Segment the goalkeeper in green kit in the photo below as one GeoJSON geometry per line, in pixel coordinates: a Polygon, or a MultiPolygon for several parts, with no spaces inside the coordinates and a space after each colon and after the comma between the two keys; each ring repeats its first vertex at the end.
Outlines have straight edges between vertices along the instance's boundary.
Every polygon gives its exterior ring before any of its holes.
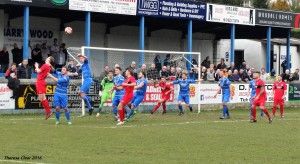
{"type": "Polygon", "coordinates": [[[101,82],[102,90],[103,88],[102,93],[100,90],[99,94],[101,98],[101,102],[99,106],[98,112],[97,113],[96,118],[99,118],[100,117],[100,113],[102,109],[103,105],[109,98],[112,99],[113,97],[113,96],[112,92],[110,92],[112,89],[114,85],[113,80],[113,75],[114,75],[113,71],[109,71],[107,77],[104,78],[101,82]]]}

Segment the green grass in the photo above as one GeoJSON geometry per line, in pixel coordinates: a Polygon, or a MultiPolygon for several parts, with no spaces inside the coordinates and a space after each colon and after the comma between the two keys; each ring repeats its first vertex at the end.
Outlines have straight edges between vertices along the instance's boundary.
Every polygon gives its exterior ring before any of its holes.
{"type": "Polygon", "coordinates": [[[63,113],[61,116],[61,125],[55,126],[54,115],[50,120],[44,121],[42,115],[0,115],[0,163],[14,163],[14,161],[5,161],[5,156],[21,157],[22,156],[42,156],[42,160],[18,160],[16,161],[39,163],[114,163],[227,163],[289,163],[300,163],[300,110],[294,109],[287,109],[284,119],[275,118],[272,124],[268,124],[267,117],[258,117],[258,123],[254,124],[248,122],[249,114],[247,110],[235,110],[231,111],[232,118],[228,120],[219,120],[220,111],[205,111],[198,115],[193,113],[187,113],[181,117],[174,113],[169,113],[164,116],[159,113],[153,115],[145,114],[137,114],[132,121],[127,123],[121,127],[116,127],[111,114],[103,114],[99,120],[93,117],[88,117],[79,118],[74,115],[72,118],[73,125],[68,126],[63,113]]]}

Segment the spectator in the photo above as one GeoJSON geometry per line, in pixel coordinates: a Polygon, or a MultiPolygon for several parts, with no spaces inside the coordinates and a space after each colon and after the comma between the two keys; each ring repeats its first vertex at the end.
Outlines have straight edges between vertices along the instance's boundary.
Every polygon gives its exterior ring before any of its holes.
{"type": "Polygon", "coordinates": [[[177,67],[176,70],[176,75],[175,75],[177,80],[182,78],[182,68],[181,67],[177,67]]]}
{"type": "Polygon", "coordinates": [[[141,74],[139,73],[143,72],[145,76],[143,77],[147,79],[147,68],[146,64],[143,64],[141,68],[139,70],[138,68],[137,74],[141,74]]]}
{"type": "MultiPolygon", "coordinates": [[[[39,63],[40,67],[42,64],[42,56],[40,46],[39,44],[36,44],[36,46],[32,51],[32,62],[35,63],[39,63]]],[[[24,59],[23,62],[24,64],[24,59]]]]}
{"type": "Polygon", "coordinates": [[[165,66],[170,65],[169,60],[170,62],[170,54],[167,54],[165,59],[164,60],[163,66],[164,65],[165,66]]]}
{"type": "MultiPolygon", "coordinates": [[[[31,46],[31,42],[32,41],[28,40],[28,62],[29,66],[33,66],[34,62],[33,64],[32,56],[32,52],[33,50],[31,46]]],[[[19,64],[21,63],[16,63],[19,64]]]]}
{"type": "Polygon", "coordinates": [[[267,81],[273,81],[273,82],[277,81],[277,78],[275,69],[273,69],[270,73],[267,79],[267,81]]]}
{"type": "MultiPolygon", "coordinates": [[[[287,63],[286,58],[281,64],[282,69],[283,67],[283,72],[285,72],[287,67],[287,63]]],[[[290,64],[290,69],[292,66],[290,62],[290,64]]]]}
{"type": "Polygon", "coordinates": [[[192,63],[194,66],[198,66],[198,61],[197,63],[196,59],[192,59],[192,63]]]}
{"type": "Polygon", "coordinates": [[[202,67],[201,72],[200,80],[201,78],[203,81],[207,81],[207,68],[206,67],[202,67]]]}
{"type": "Polygon", "coordinates": [[[171,67],[175,67],[176,69],[177,65],[177,62],[174,57],[174,55],[171,55],[169,61],[169,63],[171,67]]]}
{"type": "Polygon", "coordinates": [[[163,66],[162,69],[159,74],[161,76],[159,77],[166,76],[164,77],[168,78],[169,72],[167,71],[167,67],[165,66],[163,66]]]}
{"type": "Polygon", "coordinates": [[[239,78],[240,83],[241,81],[245,81],[245,78],[247,78],[247,74],[246,76],[244,72],[247,70],[240,69],[238,74],[240,79],[239,78]]]}
{"type": "Polygon", "coordinates": [[[74,61],[73,60],[69,60],[67,67],[69,72],[74,73],[76,72],[76,68],[74,66],[74,61]]]}
{"type": "Polygon", "coordinates": [[[294,79],[294,81],[299,81],[299,69],[296,69],[293,75],[294,79]]]}
{"type": "Polygon", "coordinates": [[[8,69],[9,61],[9,54],[6,47],[4,45],[2,51],[0,51],[0,73],[6,73],[4,72],[8,69]]]}
{"type": "Polygon", "coordinates": [[[290,73],[289,83],[290,82],[292,82],[294,80],[293,73],[290,73]]]}
{"type": "Polygon", "coordinates": [[[246,70],[246,61],[244,59],[242,62],[242,66],[241,64],[240,69],[246,70]]]}
{"type": "Polygon", "coordinates": [[[230,64],[230,68],[229,66],[228,71],[231,70],[232,73],[235,69],[238,69],[235,65],[234,61],[233,63],[232,61],[230,64]]]}
{"type": "MultiPolygon", "coordinates": [[[[184,62],[184,58],[181,58],[178,63],[177,66],[183,69],[186,68],[187,68],[187,67],[186,63],[188,62],[184,62]]],[[[190,63],[189,62],[189,64],[190,64],[190,63]]]]}
{"type": "Polygon", "coordinates": [[[157,80],[161,77],[159,77],[159,72],[156,70],[155,65],[156,64],[151,64],[150,68],[147,72],[148,81],[149,80],[157,80]]]}
{"type": "Polygon", "coordinates": [[[68,59],[68,53],[66,48],[66,44],[64,43],[62,43],[61,46],[63,49],[64,54],[65,52],[66,58],[66,62],[68,59]]]}
{"type": "Polygon", "coordinates": [[[54,38],[53,43],[54,41],[53,45],[50,46],[50,52],[52,56],[56,56],[56,54],[60,52],[60,45],[59,47],[57,38],[54,38]]]}
{"type": "Polygon", "coordinates": [[[216,81],[215,80],[215,72],[213,67],[210,67],[207,72],[207,81],[212,82],[216,81]]]}
{"type": "Polygon", "coordinates": [[[227,68],[226,63],[225,65],[225,61],[222,57],[221,62],[221,63],[217,65],[217,69],[222,69],[227,68]]]}
{"type": "Polygon", "coordinates": [[[208,55],[205,60],[201,63],[201,66],[208,68],[209,68],[211,61],[210,63],[210,58],[208,55]]]}
{"type": "Polygon", "coordinates": [[[155,60],[154,58],[155,67],[159,72],[162,68],[162,67],[161,63],[162,65],[161,60],[159,55],[156,55],[155,60]]]}
{"type": "Polygon", "coordinates": [[[100,75],[100,82],[106,77],[107,77],[108,74],[110,69],[109,66],[106,65],[104,68],[104,70],[100,75]]]}
{"type": "Polygon", "coordinates": [[[268,75],[265,70],[265,68],[261,68],[261,74],[260,78],[265,82],[267,81],[268,75]]]}
{"type": "Polygon", "coordinates": [[[287,83],[288,81],[289,83],[290,77],[290,71],[287,69],[286,69],[284,74],[282,74],[282,80],[287,83]]]}
{"type": "Polygon", "coordinates": [[[250,66],[248,65],[246,65],[246,69],[243,71],[246,73],[251,70],[250,66]]]}
{"type": "Polygon", "coordinates": [[[220,73],[220,69],[217,69],[215,75],[215,81],[218,82],[219,82],[220,77],[221,78],[219,74],[220,73]]]}
{"type": "Polygon", "coordinates": [[[197,65],[195,65],[194,68],[193,67],[190,71],[190,79],[198,80],[199,72],[197,65]]]}
{"type": "Polygon", "coordinates": [[[171,67],[171,69],[168,76],[168,80],[172,81],[176,80],[176,72],[175,67],[171,67]]]}
{"type": "Polygon", "coordinates": [[[229,81],[234,82],[234,80],[232,75],[232,71],[230,70],[228,70],[228,77],[229,81]]]}
{"type": "Polygon", "coordinates": [[[55,67],[57,68],[61,68],[66,65],[66,62],[67,56],[63,51],[63,47],[59,47],[61,48],[59,49],[60,51],[53,54],[51,55],[54,57],[55,61],[55,67]]]}
{"type": "Polygon", "coordinates": [[[13,58],[13,63],[19,64],[22,63],[23,58],[23,54],[21,49],[19,49],[17,43],[14,43],[14,48],[11,50],[13,58]]]}
{"type": "Polygon", "coordinates": [[[46,43],[43,43],[41,49],[42,63],[43,65],[45,62],[45,60],[48,59],[46,58],[50,56],[50,50],[47,48],[46,43]]]}
{"type": "MultiPolygon", "coordinates": [[[[133,70],[134,74],[133,75],[137,81],[138,78],[136,66],[136,62],[134,61],[132,61],[130,66],[127,68],[131,68],[133,70]]],[[[123,76],[125,77],[125,76],[125,70],[123,74],[124,74],[123,76]]]]}
{"type": "Polygon", "coordinates": [[[240,81],[240,78],[238,74],[238,70],[237,69],[235,70],[234,71],[232,75],[233,82],[234,81],[240,81]]]}
{"type": "Polygon", "coordinates": [[[165,66],[167,67],[167,71],[170,72],[171,68],[170,65],[165,66]]]}
{"type": "Polygon", "coordinates": [[[215,68],[214,64],[210,64],[209,67],[209,69],[211,69],[215,70],[215,68]]]}
{"type": "Polygon", "coordinates": [[[253,75],[251,71],[251,70],[247,72],[248,77],[247,77],[250,82],[253,78],[253,75]]]}
{"type": "Polygon", "coordinates": [[[18,79],[31,79],[32,69],[28,64],[28,60],[23,60],[22,64],[20,65],[18,69],[18,73],[17,75],[18,79]]]}
{"type": "Polygon", "coordinates": [[[11,67],[6,71],[5,78],[8,79],[8,85],[7,83],[8,89],[9,87],[12,91],[13,89],[13,96],[9,98],[16,99],[18,95],[18,90],[20,83],[20,82],[17,78],[17,74],[16,63],[12,63],[11,67]]]}
{"type": "Polygon", "coordinates": [[[250,69],[251,73],[251,78],[253,78],[253,74],[255,73],[255,68],[252,68],[250,69]]]}

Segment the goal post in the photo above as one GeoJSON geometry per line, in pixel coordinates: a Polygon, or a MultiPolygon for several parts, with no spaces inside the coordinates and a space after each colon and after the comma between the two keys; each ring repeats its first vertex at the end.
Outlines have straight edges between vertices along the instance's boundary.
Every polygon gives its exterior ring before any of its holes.
{"type": "MultiPolygon", "coordinates": [[[[146,65],[148,71],[154,65],[158,68],[160,64],[162,68],[166,59],[168,59],[168,67],[180,68],[183,70],[187,70],[187,65],[190,64],[193,69],[193,62],[187,59],[187,55],[191,55],[193,59],[198,60],[197,63],[198,75],[197,79],[200,79],[201,73],[201,66],[200,68],[201,60],[201,52],[192,52],[170,51],[144,50],[132,49],[111,48],[99,47],[91,47],[83,46],[81,47],[70,47],[67,49],[68,55],[68,59],[70,59],[77,63],[79,62],[77,56],[78,53],[86,54],[88,52],[89,62],[92,72],[93,78],[99,78],[100,73],[104,71],[104,66],[109,66],[110,69],[114,68],[116,64],[124,70],[132,64],[136,64],[137,70],[142,69],[138,66],[146,65]],[[139,60],[141,59],[141,53],[143,56],[143,60],[139,60]],[[138,62],[143,61],[143,64],[138,62]],[[132,62],[135,61],[135,63],[132,62]]],[[[198,114],[201,110],[200,101],[200,81],[197,85],[194,95],[198,101],[194,101],[193,104],[198,106],[198,114]]],[[[151,83],[152,80],[156,80],[156,75],[149,74],[147,73],[148,82],[151,83]]],[[[85,114],[85,105],[83,100],[81,106],[81,115],[84,116],[85,114]]],[[[142,106],[152,104],[150,103],[143,103],[142,106]]],[[[174,100],[177,100],[177,96],[176,94],[174,100]]]]}

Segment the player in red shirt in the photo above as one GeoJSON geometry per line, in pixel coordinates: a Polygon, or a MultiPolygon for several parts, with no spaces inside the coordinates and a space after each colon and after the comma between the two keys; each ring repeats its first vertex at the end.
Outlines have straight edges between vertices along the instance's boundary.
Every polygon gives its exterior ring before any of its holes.
{"type": "Polygon", "coordinates": [[[251,118],[250,122],[257,122],[256,117],[256,106],[259,106],[262,111],[266,114],[269,120],[269,123],[272,123],[272,120],[266,108],[265,109],[265,105],[267,98],[267,93],[266,95],[265,85],[264,81],[260,79],[260,72],[255,72],[253,75],[253,77],[255,80],[256,93],[254,97],[253,96],[252,113],[252,120],[251,118]]]}
{"type": "Polygon", "coordinates": [[[118,111],[120,120],[118,124],[116,125],[123,125],[124,123],[125,113],[125,109],[124,107],[129,104],[132,99],[134,96],[134,88],[136,85],[136,80],[134,76],[132,76],[133,74],[133,70],[131,68],[127,68],[126,73],[125,71],[125,75],[127,78],[122,85],[122,86],[125,90],[125,93],[120,103],[119,102],[118,111]]]}
{"type": "Polygon", "coordinates": [[[160,87],[161,89],[161,97],[162,97],[158,102],[157,104],[151,112],[152,115],[161,105],[162,103],[163,107],[163,113],[161,114],[166,114],[166,102],[170,99],[171,93],[174,89],[173,86],[168,83],[167,84],[166,78],[167,77],[163,76],[162,75],[161,80],[158,84],[155,82],[154,81],[154,86],[155,88],[160,87]]]}
{"type": "Polygon", "coordinates": [[[46,120],[50,117],[52,113],[51,112],[48,100],[47,99],[45,93],[46,95],[46,84],[45,80],[47,76],[47,75],[53,67],[52,66],[54,62],[54,58],[52,57],[48,57],[45,61],[45,65],[44,63],[40,69],[38,63],[35,63],[35,69],[38,75],[37,76],[36,88],[36,92],[46,112],[45,119],[46,120]]]}
{"type": "Polygon", "coordinates": [[[278,81],[273,84],[273,88],[274,102],[272,113],[273,114],[273,118],[275,117],[276,109],[278,104],[280,107],[280,117],[282,118],[285,116],[283,115],[284,109],[284,98],[286,95],[287,87],[286,83],[282,81],[282,76],[280,75],[278,75],[278,81]]]}

